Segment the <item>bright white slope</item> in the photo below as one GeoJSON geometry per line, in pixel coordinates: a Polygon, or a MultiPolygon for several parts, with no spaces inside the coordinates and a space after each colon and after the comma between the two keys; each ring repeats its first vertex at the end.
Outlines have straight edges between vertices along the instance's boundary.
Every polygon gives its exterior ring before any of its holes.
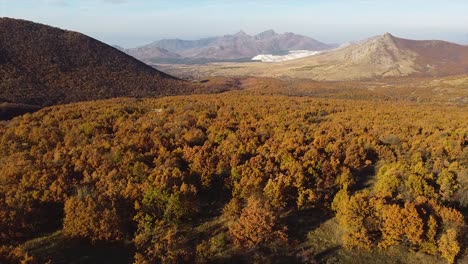
{"type": "Polygon", "coordinates": [[[292,60],[302,58],[319,54],[323,52],[323,51],[298,50],[297,50],[293,50],[289,51],[289,54],[284,55],[280,55],[262,54],[258,55],[251,59],[254,61],[271,62],[280,62],[292,60]]]}

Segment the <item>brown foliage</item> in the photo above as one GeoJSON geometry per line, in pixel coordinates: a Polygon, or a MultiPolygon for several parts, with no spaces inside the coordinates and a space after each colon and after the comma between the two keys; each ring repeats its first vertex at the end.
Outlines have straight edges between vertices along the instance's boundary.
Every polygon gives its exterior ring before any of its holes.
{"type": "Polygon", "coordinates": [[[277,217],[265,202],[262,202],[260,198],[251,197],[247,202],[246,206],[242,211],[240,217],[233,223],[229,227],[229,231],[234,240],[234,243],[242,247],[249,248],[255,248],[279,243],[283,243],[287,241],[287,234],[285,233],[286,229],[284,226],[279,225],[277,217]]]}
{"type": "Polygon", "coordinates": [[[456,230],[452,229],[448,229],[446,233],[442,235],[438,242],[439,250],[442,256],[450,263],[454,263],[456,257],[461,249],[459,244],[457,240],[457,234],[456,230]]]}
{"type": "Polygon", "coordinates": [[[232,248],[232,242],[255,248],[275,246],[278,241],[284,241],[283,223],[290,223],[281,217],[291,214],[298,215],[313,207],[325,210],[333,208],[342,220],[347,246],[369,248],[378,245],[412,244],[412,248],[433,254],[438,240],[450,228],[459,231],[465,225],[457,204],[462,202],[463,181],[466,174],[466,129],[465,108],[361,101],[331,100],[275,96],[258,96],[239,93],[220,96],[208,95],[139,100],[123,99],[65,105],[49,108],[17,118],[0,128],[0,237],[4,243],[15,244],[27,238],[59,229],[62,225],[68,235],[99,241],[132,240],[140,256],[147,257],[147,252],[152,252],[147,261],[161,261],[158,255],[168,251],[177,252],[172,259],[195,261],[197,244],[202,255],[218,254],[200,241],[209,241],[211,229],[199,233],[201,223],[216,224],[217,231],[229,235],[226,222],[232,222],[232,241],[228,239],[226,248],[232,248]],[[260,222],[258,234],[241,231],[250,221],[260,222]],[[383,142],[383,135],[393,135],[400,140],[383,142]],[[252,195],[263,199],[246,206],[252,195]],[[408,220],[390,216],[397,212],[402,213],[408,220]],[[367,192],[357,190],[375,181],[367,192]],[[439,180],[443,170],[451,173],[439,180]],[[370,177],[375,167],[377,174],[375,178],[370,177]]]}
{"type": "Polygon", "coordinates": [[[34,258],[27,253],[22,250],[21,248],[9,246],[0,246],[0,263],[5,264],[33,264],[38,263],[34,258]]]}
{"type": "Polygon", "coordinates": [[[97,200],[89,195],[85,197],[73,197],[66,200],[64,209],[65,213],[63,228],[64,234],[71,237],[88,238],[93,241],[117,241],[122,239],[123,235],[121,229],[121,219],[118,214],[115,207],[115,203],[111,201],[97,200]]]}

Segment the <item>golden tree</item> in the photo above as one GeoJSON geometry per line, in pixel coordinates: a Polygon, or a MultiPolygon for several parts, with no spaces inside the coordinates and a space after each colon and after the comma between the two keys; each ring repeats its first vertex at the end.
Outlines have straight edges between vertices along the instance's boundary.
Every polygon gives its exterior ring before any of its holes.
{"type": "Polygon", "coordinates": [[[72,237],[88,238],[92,241],[108,241],[121,240],[123,236],[121,225],[121,219],[116,210],[113,202],[109,201],[104,201],[100,199],[96,199],[90,196],[81,198],[77,197],[70,198],[66,201],[64,210],[65,214],[63,228],[65,235],[72,237]]]}
{"type": "Polygon", "coordinates": [[[349,198],[346,194],[346,191],[342,190],[338,199],[336,199],[333,207],[337,210],[337,217],[341,226],[342,226],[345,231],[343,239],[346,246],[349,247],[357,247],[369,250],[372,245],[373,239],[370,234],[378,229],[377,224],[378,220],[376,216],[374,207],[375,199],[370,196],[369,192],[366,191],[357,193],[349,198]]]}
{"type": "Polygon", "coordinates": [[[405,226],[404,223],[404,215],[402,214],[402,210],[396,203],[391,205],[384,205],[381,212],[382,218],[382,225],[380,229],[382,233],[382,240],[379,244],[380,247],[385,248],[392,245],[396,244],[401,238],[404,233],[405,226]]]}
{"type": "Polygon", "coordinates": [[[442,235],[438,242],[439,250],[439,251],[444,258],[450,263],[454,263],[456,257],[461,249],[459,244],[457,240],[457,234],[456,230],[452,229],[448,229],[446,233],[442,235]]]}
{"type": "Polygon", "coordinates": [[[411,243],[415,245],[419,245],[422,241],[423,236],[424,232],[424,225],[423,221],[420,217],[418,212],[414,204],[410,202],[406,202],[405,207],[402,211],[405,218],[404,225],[404,232],[407,238],[411,243]]]}
{"type": "Polygon", "coordinates": [[[271,208],[265,202],[258,198],[252,197],[248,199],[246,207],[242,211],[239,219],[229,226],[229,231],[235,243],[236,244],[242,247],[249,248],[256,248],[256,247],[279,243],[287,241],[286,228],[278,224],[278,220],[271,208]]]}

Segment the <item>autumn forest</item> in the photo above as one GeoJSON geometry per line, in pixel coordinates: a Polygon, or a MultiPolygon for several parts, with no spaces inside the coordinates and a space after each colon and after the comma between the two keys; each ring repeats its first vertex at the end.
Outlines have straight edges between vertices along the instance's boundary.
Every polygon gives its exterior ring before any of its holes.
{"type": "Polygon", "coordinates": [[[328,218],[340,229],[339,242],[345,250],[380,251],[397,247],[453,263],[464,249],[466,234],[463,211],[467,204],[467,129],[466,108],[454,106],[439,107],[427,104],[395,103],[262,95],[233,92],[227,94],[171,97],[159,99],[116,99],[46,108],[34,114],[27,114],[1,126],[0,231],[2,262],[26,258],[30,263],[48,261],[47,255],[32,256],[23,248],[14,246],[39,235],[61,230],[60,236],[96,245],[116,245],[126,250],[135,263],[273,262],[320,261],[320,252],[309,245],[314,238],[314,231],[328,218]]]}

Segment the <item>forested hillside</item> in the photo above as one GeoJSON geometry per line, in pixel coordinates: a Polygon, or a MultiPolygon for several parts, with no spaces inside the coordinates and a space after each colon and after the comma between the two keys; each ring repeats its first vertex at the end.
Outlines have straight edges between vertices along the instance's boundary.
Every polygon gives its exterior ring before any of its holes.
{"type": "Polygon", "coordinates": [[[466,260],[466,227],[463,213],[468,203],[467,107],[463,107],[395,102],[380,102],[260,95],[233,92],[223,95],[207,95],[153,99],[117,99],[50,107],[33,114],[26,114],[0,126],[0,242],[0,263],[23,260],[27,263],[51,261],[55,263],[71,262],[66,257],[33,250],[31,239],[47,236],[58,230],[63,237],[62,246],[77,239],[99,248],[120,243],[135,263],[187,263],[194,262],[243,263],[346,262],[343,255],[328,256],[338,249],[353,255],[361,252],[391,252],[395,247],[412,256],[451,263],[466,260]],[[328,218],[338,222],[339,242],[331,247],[319,234],[328,218]]]}
{"type": "Polygon", "coordinates": [[[5,18],[0,18],[0,102],[16,103],[40,106],[46,106],[72,102],[102,99],[126,96],[131,97],[144,97],[193,93],[195,89],[190,83],[180,81],[149,66],[112,47],[92,38],[76,32],[68,31],[24,20],[5,18]]]}

